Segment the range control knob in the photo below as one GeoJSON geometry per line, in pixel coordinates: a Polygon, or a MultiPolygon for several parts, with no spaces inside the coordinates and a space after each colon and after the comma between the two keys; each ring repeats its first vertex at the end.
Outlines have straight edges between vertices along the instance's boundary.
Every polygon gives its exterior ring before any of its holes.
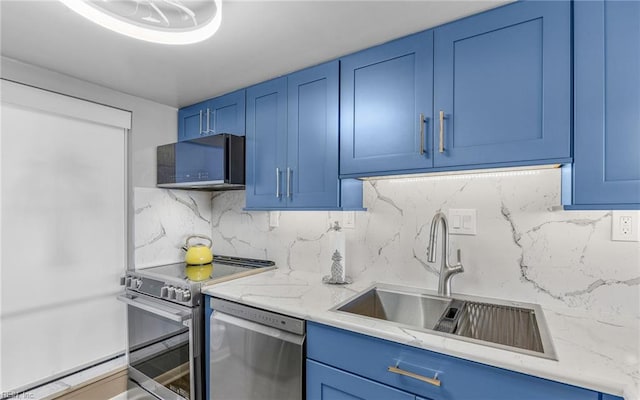
{"type": "Polygon", "coordinates": [[[171,286],[168,289],[168,298],[171,299],[176,299],[176,288],[175,288],[171,286]]]}
{"type": "Polygon", "coordinates": [[[183,301],[189,301],[191,298],[191,293],[189,289],[185,289],[183,295],[183,301]]]}
{"type": "Polygon", "coordinates": [[[176,288],[176,300],[181,302],[184,301],[184,290],[180,288],[176,288]]]}
{"type": "Polygon", "coordinates": [[[169,287],[167,286],[163,286],[161,289],[160,293],[160,297],[163,298],[167,298],[168,296],[168,291],[169,287]]]}
{"type": "Polygon", "coordinates": [[[138,278],[136,278],[135,281],[135,289],[140,289],[140,288],[142,285],[142,280],[138,278]]]}
{"type": "Polygon", "coordinates": [[[125,282],[125,287],[129,287],[129,288],[133,286],[131,284],[132,278],[130,277],[126,277],[125,282]]]}

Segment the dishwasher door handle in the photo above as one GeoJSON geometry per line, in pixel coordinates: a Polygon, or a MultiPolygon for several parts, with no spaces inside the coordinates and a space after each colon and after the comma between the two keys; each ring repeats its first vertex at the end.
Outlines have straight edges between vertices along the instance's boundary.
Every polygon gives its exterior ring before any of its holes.
{"type": "Polygon", "coordinates": [[[223,324],[228,324],[236,326],[240,328],[265,335],[297,345],[302,345],[305,339],[305,335],[299,335],[291,333],[250,321],[233,316],[214,310],[212,313],[211,320],[212,324],[217,321],[223,324]]]}

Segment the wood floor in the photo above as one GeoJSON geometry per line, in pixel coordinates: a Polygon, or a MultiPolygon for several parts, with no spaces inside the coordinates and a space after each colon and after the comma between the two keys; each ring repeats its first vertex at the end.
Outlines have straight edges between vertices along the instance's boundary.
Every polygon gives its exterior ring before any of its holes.
{"type": "Polygon", "coordinates": [[[117,371],[106,376],[99,377],[89,381],[85,384],[79,387],[75,387],[48,399],[55,400],[106,400],[127,391],[127,369],[125,367],[117,371]]]}

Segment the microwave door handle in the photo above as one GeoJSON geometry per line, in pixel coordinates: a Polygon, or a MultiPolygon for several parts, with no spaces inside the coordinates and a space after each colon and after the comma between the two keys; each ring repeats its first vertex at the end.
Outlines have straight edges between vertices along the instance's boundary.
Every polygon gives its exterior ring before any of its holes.
{"type": "Polygon", "coordinates": [[[163,317],[178,323],[182,323],[187,320],[191,318],[191,314],[187,313],[175,313],[166,309],[159,305],[157,306],[153,306],[139,301],[134,298],[130,298],[125,295],[118,295],[117,298],[120,301],[125,303],[129,305],[149,312],[163,317]]]}

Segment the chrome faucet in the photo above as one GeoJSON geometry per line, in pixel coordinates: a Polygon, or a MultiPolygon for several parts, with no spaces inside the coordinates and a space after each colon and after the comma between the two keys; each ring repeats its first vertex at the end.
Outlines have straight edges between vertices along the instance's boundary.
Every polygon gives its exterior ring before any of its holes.
{"type": "Polygon", "coordinates": [[[431,223],[429,244],[427,251],[429,262],[435,262],[436,256],[436,239],[438,232],[438,226],[442,224],[442,251],[441,264],[439,276],[438,295],[451,296],[451,280],[454,275],[465,271],[460,261],[460,248],[457,252],[457,264],[450,265],[448,257],[449,250],[448,231],[448,223],[445,214],[439,211],[435,215],[431,223]]]}

